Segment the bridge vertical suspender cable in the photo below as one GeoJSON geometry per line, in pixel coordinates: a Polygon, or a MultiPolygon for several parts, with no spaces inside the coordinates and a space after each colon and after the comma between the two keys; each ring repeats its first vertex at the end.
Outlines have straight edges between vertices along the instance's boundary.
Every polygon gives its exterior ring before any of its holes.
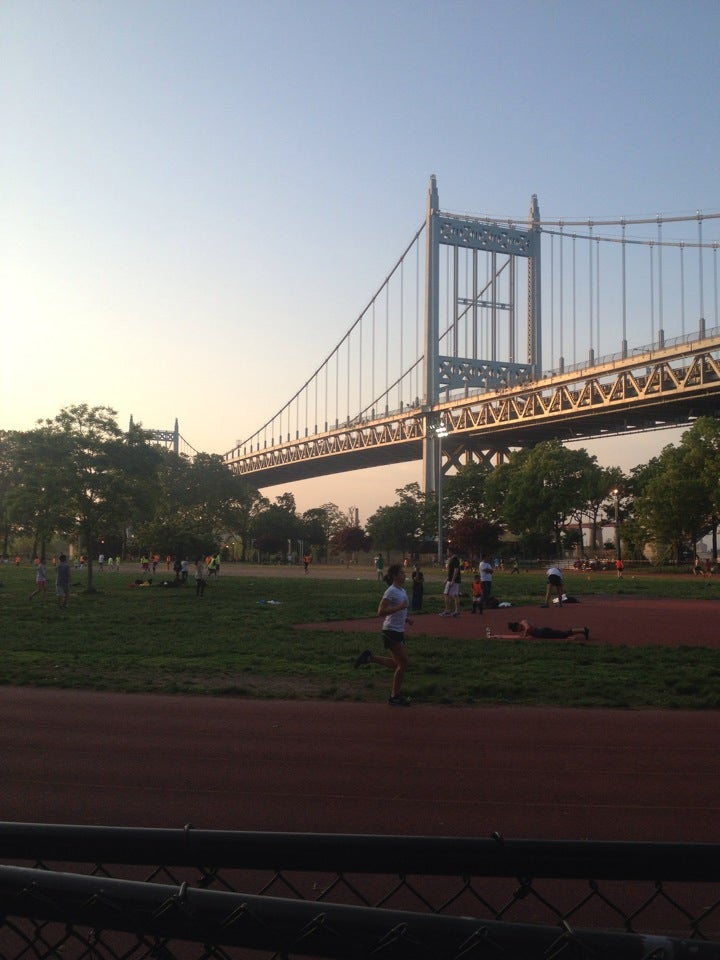
{"type": "Polygon", "coordinates": [[[700,336],[704,335],[705,320],[704,303],[704,287],[703,264],[702,227],[702,214],[698,210],[698,246],[699,268],[699,284],[700,306],[700,336]]]}

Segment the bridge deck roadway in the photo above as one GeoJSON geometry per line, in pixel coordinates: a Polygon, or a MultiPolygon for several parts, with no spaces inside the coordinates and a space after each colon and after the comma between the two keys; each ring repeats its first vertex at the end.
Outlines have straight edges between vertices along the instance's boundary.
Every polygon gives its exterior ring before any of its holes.
{"type": "Polygon", "coordinates": [[[687,344],[681,344],[562,374],[497,391],[477,392],[436,404],[431,413],[424,408],[406,409],[365,421],[351,420],[316,435],[284,440],[271,438],[269,447],[250,451],[237,449],[226,454],[226,462],[261,487],[292,482],[312,477],[422,459],[428,418],[443,415],[449,432],[443,448],[457,463],[462,453],[501,452],[551,439],[578,440],[686,424],[701,415],[717,416],[720,411],[720,335],[687,344]]]}
{"type": "MultiPolygon", "coordinates": [[[[171,697],[0,687],[0,728],[2,819],[16,821],[167,827],[191,823],[198,828],[291,831],[488,836],[496,830],[508,837],[720,842],[720,712],[582,710],[414,706],[406,710],[375,704],[171,697]]],[[[602,610],[579,607],[595,632],[591,642],[624,644],[642,636],[648,605],[625,599],[602,610]]],[[[703,642],[687,619],[688,607],[666,601],[651,628],[657,642],[703,642]]],[[[431,617],[433,633],[461,643],[463,629],[480,633],[480,617],[446,621],[431,617]]],[[[698,606],[697,619],[709,631],[710,601],[698,606]]]]}

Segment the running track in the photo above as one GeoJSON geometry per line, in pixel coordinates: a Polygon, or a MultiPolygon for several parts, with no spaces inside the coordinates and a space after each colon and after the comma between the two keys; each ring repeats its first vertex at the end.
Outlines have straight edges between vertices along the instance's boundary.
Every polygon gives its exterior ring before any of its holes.
{"type": "Polygon", "coordinates": [[[494,831],[517,838],[720,842],[720,713],[429,707],[394,709],[383,704],[265,701],[110,694],[23,688],[0,688],[1,819],[15,821],[166,827],[188,824],[209,829],[488,836],[494,831]]]}
{"type": "MultiPolygon", "coordinates": [[[[720,842],[720,712],[687,712],[435,707],[389,708],[385,703],[369,704],[148,696],[6,687],[0,689],[0,819],[12,821],[167,827],[188,824],[207,829],[488,836],[495,831],[514,838],[720,842]]],[[[425,614],[407,631],[446,637],[448,642],[481,642],[486,627],[503,633],[507,621],[525,616],[542,625],[589,624],[592,644],[694,644],[719,649],[718,600],[683,601],[588,597],[563,609],[513,608],[453,620],[425,614]]],[[[376,630],[378,619],[311,625],[310,629],[376,630]]]]}

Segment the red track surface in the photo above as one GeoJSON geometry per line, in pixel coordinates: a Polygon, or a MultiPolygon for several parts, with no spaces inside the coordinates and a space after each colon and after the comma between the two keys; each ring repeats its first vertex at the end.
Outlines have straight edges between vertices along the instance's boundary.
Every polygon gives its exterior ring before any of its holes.
{"type": "MultiPolygon", "coordinates": [[[[471,615],[466,608],[458,619],[439,617],[436,612],[439,601],[436,597],[433,611],[416,617],[406,633],[411,644],[413,634],[424,634],[462,640],[482,639],[488,626],[493,633],[508,634],[508,622],[525,618],[537,625],[565,629],[571,626],[589,626],[591,644],[637,646],[641,645],[662,646],[692,645],[720,649],[720,630],[718,626],[720,604],[716,599],[696,600],[642,599],[618,596],[587,596],[577,603],[543,609],[538,604],[532,607],[512,607],[486,611],[484,615],[471,615]]],[[[304,625],[303,629],[322,630],[379,631],[379,618],[355,620],[304,625]]]]}
{"type": "MultiPolygon", "coordinates": [[[[415,706],[409,709],[347,703],[266,701],[111,694],[8,687],[0,689],[1,815],[4,820],[115,825],[180,826],[250,830],[489,836],[495,830],[508,837],[720,842],[720,712],[671,712],[415,706]]],[[[541,623],[579,622],[591,626],[591,643],[697,643],[718,648],[717,602],[658,601],[651,604],[593,599],[561,610],[511,609],[451,620],[425,614],[409,629],[466,641],[525,613],[541,623]]],[[[368,629],[368,620],[345,623],[347,629],[368,629]]],[[[315,627],[338,629],[337,622],[315,627]]]]}

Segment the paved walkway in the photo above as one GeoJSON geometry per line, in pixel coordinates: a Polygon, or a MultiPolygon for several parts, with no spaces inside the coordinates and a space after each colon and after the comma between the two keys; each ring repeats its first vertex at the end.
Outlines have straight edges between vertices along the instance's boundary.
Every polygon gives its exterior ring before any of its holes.
{"type": "Polygon", "coordinates": [[[384,705],[147,696],[0,687],[1,819],[15,821],[168,827],[190,823],[199,828],[293,831],[489,836],[494,830],[513,838],[694,841],[720,842],[720,713],[499,708],[454,708],[417,706],[405,711],[384,705]]]}

